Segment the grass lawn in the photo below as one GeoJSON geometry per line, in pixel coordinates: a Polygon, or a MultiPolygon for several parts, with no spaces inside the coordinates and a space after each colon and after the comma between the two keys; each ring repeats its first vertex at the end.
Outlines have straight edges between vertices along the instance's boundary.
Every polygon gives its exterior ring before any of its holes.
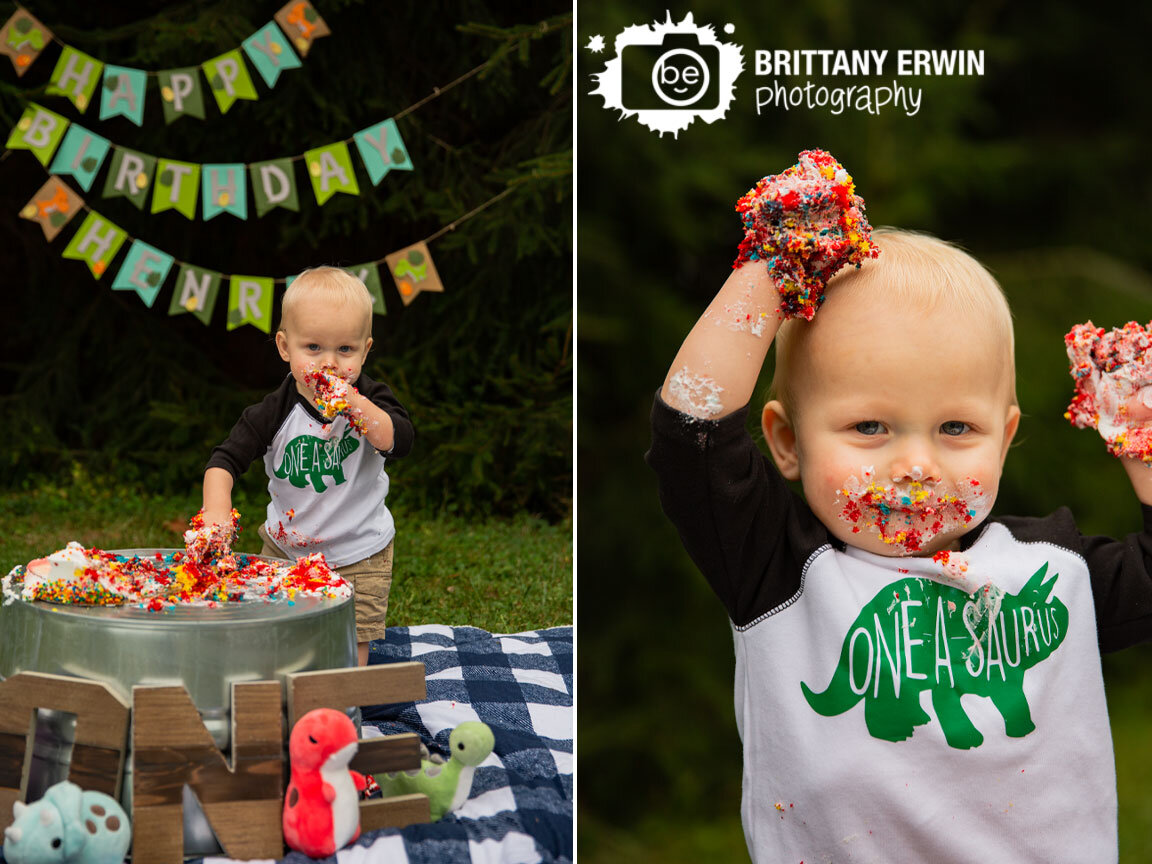
{"type": "MultiPolygon", "coordinates": [[[[422,517],[399,511],[393,580],[387,622],[390,627],[423,624],[471,625],[500,634],[573,623],[572,531],[570,522],[556,525],[528,516],[472,522],[456,517],[422,517]]],[[[179,548],[188,519],[200,508],[198,491],[182,496],[153,496],[102,484],[81,476],[68,486],[44,486],[30,492],[0,492],[0,573],[64,546],[70,540],[106,549],[137,548],[179,548]]],[[[263,520],[265,501],[240,495],[234,504],[241,511],[243,531],[237,545],[238,551],[259,552],[261,544],[255,530],[263,520]]]]}

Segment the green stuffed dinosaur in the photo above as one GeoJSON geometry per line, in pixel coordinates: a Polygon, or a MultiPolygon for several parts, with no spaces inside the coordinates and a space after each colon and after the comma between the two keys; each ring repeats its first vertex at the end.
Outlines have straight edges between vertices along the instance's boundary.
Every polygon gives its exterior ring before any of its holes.
{"type": "Polygon", "coordinates": [[[425,794],[429,798],[432,821],[437,821],[447,813],[461,807],[468,798],[475,769],[494,749],[494,736],[488,724],[476,721],[465,721],[454,728],[449,737],[450,759],[445,763],[440,756],[429,757],[425,750],[420,769],[416,770],[379,775],[375,778],[385,797],[417,793],[425,794]]]}

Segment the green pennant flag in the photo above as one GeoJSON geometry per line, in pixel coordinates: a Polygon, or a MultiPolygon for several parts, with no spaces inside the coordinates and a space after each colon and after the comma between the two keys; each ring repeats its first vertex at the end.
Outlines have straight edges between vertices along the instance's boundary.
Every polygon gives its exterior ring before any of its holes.
{"type": "Polygon", "coordinates": [[[273,299],[274,281],[272,277],[264,277],[234,275],[230,276],[227,322],[227,330],[233,330],[247,323],[266,333],[271,333],[272,303],[273,299]]]}
{"type": "Polygon", "coordinates": [[[359,191],[348,148],[346,142],[337,142],[326,146],[309,150],[304,153],[304,158],[318,204],[323,205],[336,191],[359,196],[359,191]]]}
{"type": "Polygon", "coordinates": [[[5,146],[9,149],[26,149],[31,151],[46,168],[69,123],[64,117],[30,102],[10,134],[5,146]]]}
{"type": "Polygon", "coordinates": [[[170,316],[188,313],[195,315],[205,326],[209,325],[221,282],[221,273],[196,267],[192,265],[182,264],[176,279],[176,284],[168,312],[170,316]]]}
{"type": "Polygon", "coordinates": [[[104,63],[69,46],[65,45],[52,74],[45,93],[66,96],[82,114],[89,107],[93,93],[101,78],[104,63]]]}
{"type": "Polygon", "coordinates": [[[161,158],[158,162],[156,172],[155,187],[152,199],[151,212],[156,213],[171,209],[175,209],[189,219],[195,219],[196,206],[200,184],[200,165],[161,158]]]}
{"type": "Polygon", "coordinates": [[[94,211],[90,211],[77,232],[72,237],[62,254],[64,258],[85,261],[96,280],[101,277],[127,237],[124,231],[94,211]]]}
{"type": "Polygon", "coordinates": [[[199,66],[160,71],[158,75],[162,105],[166,124],[170,124],[183,116],[190,116],[203,120],[205,116],[204,101],[199,66]]]}
{"type": "Polygon", "coordinates": [[[127,197],[133,205],[142,210],[147,200],[157,157],[115,146],[103,192],[104,198],[127,197]]]}
{"type": "Polygon", "coordinates": [[[205,73],[222,114],[226,113],[237,99],[254,100],[258,98],[254,85],[238,48],[225,53],[202,64],[205,73]]]}
{"type": "Polygon", "coordinates": [[[348,272],[363,282],[373,299],[372,312],[377,315],[386,315],[386,307],[378,267],[375,261],[345,268],[348,272]]]}
{"type": "Polygon", "coordinates": [[[287,158],[249,164],[249,170],[257,216],[261,217],[272,208],[283,207],[299,213],[299,203],[292,159],[287,158]]]}
{"type": "Polygon", "coordinates": [[[173,263],[173,257],[139,240],[133,240],[126,257],[113,282],[112,290],[135,290],[147,306],[151,308],[173,263]]]}

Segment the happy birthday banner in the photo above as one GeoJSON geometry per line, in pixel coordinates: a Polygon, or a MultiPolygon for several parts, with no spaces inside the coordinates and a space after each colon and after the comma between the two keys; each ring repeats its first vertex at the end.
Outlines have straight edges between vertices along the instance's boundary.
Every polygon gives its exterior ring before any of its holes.
{"type": "Polygon", "coordinates": [[[277,206],[299,212],[299,197],[293,164],[304,162],[317,203],[322,205],[338,192],[358,196],[360,192],[348,145],[353,142],[374,187],[392,170],[413,171],[413,164],[393,117],[354,133],[353,137],[308,150],[299,155],[254,163],[199,164],[159,157],[122,147],[35,103],[29,103],[6,142],[7,149],[27,149],[54,175],[71,175],[87,193],[105,161],[110,165],[102,192],[105,198],[125,197],[142,211],[152,189],[151,214],[173,209],[190,219],[195,219],[198,200],[202,200],[202,218],[206,221],[223,212],[245,221],[249,211],[248,181],[251,180],[251,199],[258,218],[277,206]]]}
{"type": "MultiPolygon", "coordinates": [[[[168,315],[192,314],[208,326],[222,285],[228,283],[227,330],[232,330],[246,324],[270,334],[274,288],[277,283],[289,284],[296,278],[226,274],[177,260],[173,256],[134,237],[96,211],[58,177],[53,174],[20,212],[20,216],[40,225],[47,240],[52,241],[82,209],[87,214],[61,254],[65,258],[84,261],[95,279],[100,280],[126,242],[129,248],[113,280],[112,290],[134,290],[147,307],[152,308],[171,270],[178,268],[168,315]]],[[[385,264],[405,307],[421,292],[443,292],[443,286],[427,245],[514,191],[511,186],[426,238],[393,252],[380,259],[344,268],[364,282],[373,298],[373,313],[386,314],[378,265],[385,264]]]]}
{"type": "Polygon", "coordinates": [[[100,86],[100,120],[122,115],[140,127],[143,123],[146,88],[149,76],[157,78],[166,124],[185,116],[205,119],[202,73],[223,115],[239,100],[258,100],[258,95],[244,59],[245,55],[269,88],[275,87],[281,71],[301,67],[300,57],[306,57],[314,41],[332,32],[308,0],[290,0],[270,21],[242,42],[241,46],[191,67],[162,70],[156,72],[107,64],[58,40],[50,30],[20,5],[0,30],[0,52],[10,57],[18,76],[22,76],[51,41],[62,45],[62,52],[51,75],[46,92],[68,98],[82,114],[91,105],[96,87],[100,86]]]}

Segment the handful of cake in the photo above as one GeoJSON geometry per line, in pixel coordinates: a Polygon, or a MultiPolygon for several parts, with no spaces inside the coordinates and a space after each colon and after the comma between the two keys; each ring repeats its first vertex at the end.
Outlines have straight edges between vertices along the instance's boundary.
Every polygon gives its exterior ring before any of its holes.
{"type": "Polygon", "coordinates": [[[1064,338],[1070,365],[1070,372],[1075,382],[1075,394],[1064,416],[1077,428],[1097,428],[1112,455],[1137,458],[1152,464],[1152,427],[1146,424],[1152,417],[1152,323],[1146,327],[1134,321],[1108,332],[1089,321],[1073,327],[1064,338]]]}
{"type": "Polygon", "coordinates": [[[233,510],[232,526],[204,526],[202,512],[192,519],[192,529],[185,534],[186,549],[157,553],[151,556],[122,555],[70,542],[65,548],[14,569],[3,580],[4,603],[18,599],[84,606],[131,605],[157,612],[183,605],[214,607],[226,603],[261,601],[293,601],[298,597],[350,598],[351,586],[328,566],[322,552],[291,562],[276,563],[231,551],[231,543],[237,531],[238,514],[233,510]]]}
{"type": "Polygon", "coordinates": [[[798,162],[778,175],[764,177],[735,204],[743,220],[745,235],[733,265],[736,269],[751,261],[764,261],[781,298],[780,313],[784,318],[802,317],[810,321],[823,301],[828,280],[847,264],[858,266],[866,259],[878,257],[879,250],[871,241],[871,227],[864,213],[864,200],[856,194],[853,178],[832,155],[819,149],[800,152],[798,162]]]}

